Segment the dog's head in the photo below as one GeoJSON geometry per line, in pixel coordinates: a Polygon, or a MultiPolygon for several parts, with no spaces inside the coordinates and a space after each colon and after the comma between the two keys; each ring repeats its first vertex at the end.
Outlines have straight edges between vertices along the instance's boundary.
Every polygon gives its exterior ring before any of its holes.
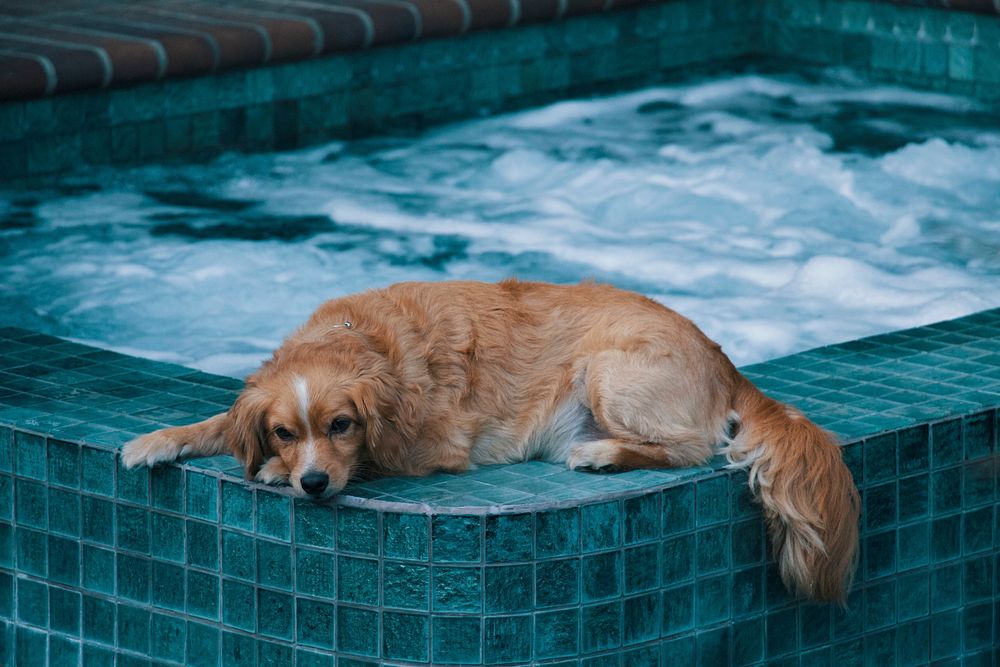
{"type": "Polygon", "coordinates": [[[329,497],[340,491],[360,466],[371,460],[371,452],[395,446],[398,433],[395,423],[401,398],[390,373],[376,360],[362,371],[356,362],[347,364],[315,355],[300,355],[291,359],[277,357],[247,381],[247,386],[230,410],[229,448],[244,464],[248,478],[254,478],[270,457],[278,456],[289,473],[288,482],[296,492],[316,498],[329,497]]]}

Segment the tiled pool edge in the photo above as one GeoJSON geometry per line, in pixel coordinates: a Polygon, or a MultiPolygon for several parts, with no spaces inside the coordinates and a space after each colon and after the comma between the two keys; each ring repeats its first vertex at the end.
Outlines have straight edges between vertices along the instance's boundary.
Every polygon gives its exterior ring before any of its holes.
{"type": "MultiPolygon", "coordinates": [[[[178,389],[170,381],[202,383],[200,405],[176,404],[175,412],[213,411],[230,399],[233,383],[176,367],[99,352],[29,334],[15,339],[39,343],[18,349],[5,338],[0,401],[21,402],[0,412],[0,422],[14,422],[20,434],[0,430],[0,517],[0,616],[7,647],[97,658],[116,652],[132,659],[149,652],[162,661],[214,664],[214,656],[249,650],[284,664],[295,651],[347,665],[366,664],[364,652],[380,653],[389,664],[489,662],[559,664],[687,664],[687,654],[710,664],[798,661],[799,656],[841,661],[864,652],[943,658],[963,655],[966,664],[994,664],[1000,609],[996,572],[1000,565],[996,478],[997,406],[1000,400],[1000,309],[962,319],[816,350],[744,369],[768,393],[795,403],[846,435],[845,454],[865,496],[863,555],[849,613],[789,601],[765,561],[759,511],[747,502],[742,474],[706,469],[672,478],[641,477],[640,488],[611,490],[619,499],[600,497],[589,488],[605,479],[572,474],[589,481],[572,507],[485,505],[474,515],[429,514],[417,503],[409,514],[343,506],[335,512],[227,478],[225,461],[129,473],[116,468],[114,447],[137,423],[103,415],[99,423],[125,429],[91,448],[31,435],[46,417],[10,387],[26,388],[46,377],[105,392],[104,407],[130,409],[148,393],[135,388],[178,389]],[[119,373],[82,379],[80,359],[112,365],[119,373]],[[415,647],[396,641],[411,630],[424,638],[415,647]],[[181,637],[187,652],[179,655],[168,637],[181,637]],[[267,613],[248,619],[245,605],[267,613]],[[372,636],[375,644],[352,644],[357,638],[372,636]],[[109,613],[114,627],[100,626],[109,613]]],[[[563,473],[543,464],[526,464],[523,479],[563,473]]],[[[65,395],[34,403],[60,412],[65,395]]],[[[57,435],[75,427],[64,423],[39,429],[57,435]]],[[[495,480],[498,490],[512,485],[510,474],[495,480]]]]}
{"type": "Polygon", "coordinates": [[[224,150],[267,150],[292,148],[324,140],[411,128],[535,105],[576,95],[630,88],[659,80],[667,70],[737,57],[758,51],[760,1],[709,4],[706,0],[682,0],[551,22],[422,41],[304,61],[145,84],[122,88],[0,104],[0,180],[64,172],[83,164],[124,164],[168,159],[210,157],[224,150]]]}

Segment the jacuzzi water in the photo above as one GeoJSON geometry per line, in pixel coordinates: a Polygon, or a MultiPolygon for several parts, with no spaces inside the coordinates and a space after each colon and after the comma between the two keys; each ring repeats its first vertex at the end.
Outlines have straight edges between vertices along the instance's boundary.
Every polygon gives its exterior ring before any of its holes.
{"type": "Polygon", "coordinates": [[[175,361],[218,373],[245,375],[324,299],[401,280],[500,279],[509,276],[571,283],[590,277],[647,293],[692,318],[742,364],[819,345],[952,317],[1000,304],[1000,124],[971,100],[865,84],[840,71],[801,75],[728,74],[606,98],[559,103],[545,108],[457,124],[413,136],[334,143],[310,150],[253,156],[231,155],[206,164],[86,172],[47,189],[0,191],[0,321],[158,359],[175,361]]]}

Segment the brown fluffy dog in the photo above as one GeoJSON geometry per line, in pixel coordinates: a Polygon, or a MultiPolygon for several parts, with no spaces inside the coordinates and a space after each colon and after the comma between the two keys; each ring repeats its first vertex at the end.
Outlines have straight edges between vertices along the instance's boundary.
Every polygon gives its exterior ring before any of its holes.
{"type": "Polygon", "coordinates": [[[122,459],[129,466],[231,452],[245,464],[247,476],[268,483],[289,483],[297,492],[323,498],[340,491],[361,466],[387,474],[422,475],[438,470],[463,471],[475,465],[540,459],[565,463],[572,469],[603,470],[700,465],[719,448],[734,465],[748,468],[750,484],[763,506],[781,575],[789,588],[817,600],[843,600],[853,571],[857,541],[858,495],[834,439],[797,410],[763,396],[692,322],[646,297],[602,285],[559,286],[510,280],[495,284],[469,282],[407,283],[327,302],[253,375],[230,411],[197,424],[157,431],[127,444],[122,459]]]}

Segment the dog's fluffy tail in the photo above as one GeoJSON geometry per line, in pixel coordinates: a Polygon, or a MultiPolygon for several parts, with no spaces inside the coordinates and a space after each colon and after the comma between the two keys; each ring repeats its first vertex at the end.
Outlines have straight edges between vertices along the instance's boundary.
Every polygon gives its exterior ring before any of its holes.
{"type": "Polygon", "coordinates": [[[737,422],[724,450],[732,465],[748,469],[750,487],[762,505],[781,579],[789,589],[810,599],[843,603],[852,580],[857,557],[859,496],[834,436],[810,421],[798,410],[767,397],[740,375],[734,394],[732,418],[737,422]]]}

